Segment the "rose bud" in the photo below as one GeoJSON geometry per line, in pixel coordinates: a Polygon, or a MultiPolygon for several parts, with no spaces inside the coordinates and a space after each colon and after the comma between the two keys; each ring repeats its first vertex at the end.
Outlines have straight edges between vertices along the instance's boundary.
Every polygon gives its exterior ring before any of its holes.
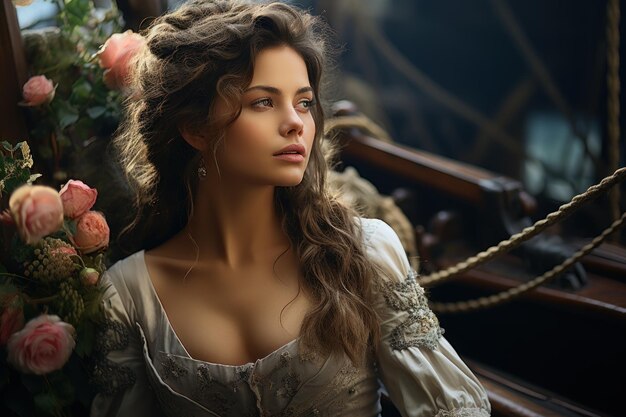
{"type": "Polygon", "coordinates": [[[44,237],[59,230],[63,223],[63,206],[59,194],[51,187],[35,185],[23,185],[13,192],[9,200],[9,209],[12,215],[20,235],[27,244],[34,244],[44,237]]]}
{"type": "Polygon", "coordinates": [[[76,226],[76,233],[72,238],[73,242],[79,251],[85,254],[91,253],[104,248],[108,246],[110,230],[103,214],[95,211],[89,211],[78,218],[76,226]]]}
{"type": "Polygon", "coordinates": [[[39,375],[43,375],[62,368],[68,360],[75,346],[75,328],[69,324],[61,321],[58,316],[43,314],[29,321],[23,329],[13,334],[10,338],[7,345],[8,356],[6,360],[21,372],[39,375]]]}
{"type": "Polygon", "coordinates": [[[107,40],[98,53],[101,67],[106,69],[104,76],[104,80],[109,88],[118,89],[128,86],[130,71],[132,60],[145,45],[146,41],[142,36],[129,30],[125,32],[114,34],[107,40]]]}
{"type": "Polygon", "coordinates": [[[93,286],[97,284],[100,275],[98,271],[92,268],[83,268],[79,274],[81,282],[86,286],[93,286]]]}
{"type": "Polygon", "coordinates": [[[71,219],[76,219],[86,212],[91,209],[95,202],[97,197],[97,190],[88,186],[81,181],[77,180],[69,180],[62,188],[59,193],[63,204],[64,215],[71,219]]]}
{"type": "Polygon", "coordinates": [[[41,74],[30,78],[23,86],[23,96],[24,100],[21,104],[25,106],[38,106],[50,102],[54,98],[55,92],[55,87],[51,81],[41,74]]]}
{"type": "Polygon", "coordinates": [[[0,346],[5,346],[11,335],[18,331],[24,327],[24,319],[25,321],[21,299],[17,294],[14,294],[6,300],[4,309],[0,317],[0,346]]]}

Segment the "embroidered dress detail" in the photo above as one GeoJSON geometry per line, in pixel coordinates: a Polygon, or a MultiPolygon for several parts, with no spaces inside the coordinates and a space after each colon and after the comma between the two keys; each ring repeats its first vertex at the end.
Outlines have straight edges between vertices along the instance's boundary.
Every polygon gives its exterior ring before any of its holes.
{"type": "Polygon", "coordinates": [[[205,364],[200,364],[197,369],[196,374],[198,382],[198,396],[210,404],[214,404],[214,410],[220,414],[226,414],[234,407],[235,403],[234,399],[225,395],[219,388],[222,384],[212,377],[210,370],[210,367],[205,364]]]}
{"type": "Polygon", "coordinates": [[[411,270],[405,280],[401,282],[393,282],[385,281],[382,286],[382,293],[388,306],[398,312],[404,312],[409,315],[403,322],[392,330],[390,345],[395,350],[403,350],[413,346],[418,347],[426,347],[430,349],[435,349],[443,332],[435,315],[430,309],[423,289],[416,281],[417,274],[411,270]]]}
{"type": "Polygon", "coordinates": [[[135,383],[136,377],[130,368],[113,362],[107,358],[107,355],[113,351],[125,349],[129,343],[130,337],[127,329],[119,322],[111,320],[106,320],[101,327],[96,337],[95,351],[91,376],[91,382],[98,387],[99,392],[110,397],[130,387],[135,383]]]}
{"type": "Polygon", "coordinates": [[[243,365],[237,367],[235,372],[237,377],[236,379],[232,384],[232,388],[233,392],[237,392],[241,384],[247,382],[251,374],[252,369],[252,365],[243,365]]]}
{"type": "Polygon", "coordinates": [[[300,378],[298,374],[293,372],[290,372],[282,378],[281,382],[281,386],[276,392],[277,396],[284,398],[292,398],[295,394],[301,382],[300,378]]]}
{"type": "Polygon", "coordinates": [[[163,380],[167,380],[172,377],[178,379],[188,374],[188,370],[176,362],[173,357],[169,354],[165,354],[165,358],[161,364],[163,372],[162,376],[163,380]]]}
{"type": "Polygon", "coordinates": [[[446,410],[440,410],[434,417],[489,417],[490,413],[486,410],[481,408],[462,408],[460,409],[456,409],[448,411],[446,410]]]}

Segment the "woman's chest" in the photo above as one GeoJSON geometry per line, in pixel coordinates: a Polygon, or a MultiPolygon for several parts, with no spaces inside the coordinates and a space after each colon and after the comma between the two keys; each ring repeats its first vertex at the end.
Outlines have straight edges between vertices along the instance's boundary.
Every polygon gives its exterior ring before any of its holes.
{"type": "Polygon", "coordinates": [[[311,308],[311,300],[295,286],[269,278],[259,278],[238,284],[218,285],[198,285],[182,289],[168,288],[166,284],[160,288],[160,298],[172,328],[191,357],[208,362],[231,365],[240,365],[264,357],[298,337],[304,317],[311,308]]]}

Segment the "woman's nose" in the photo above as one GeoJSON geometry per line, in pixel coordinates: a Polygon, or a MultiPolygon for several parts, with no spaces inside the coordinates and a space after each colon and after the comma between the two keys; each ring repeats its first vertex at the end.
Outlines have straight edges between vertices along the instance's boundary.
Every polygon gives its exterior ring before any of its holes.
{"type": "Polygon", "coordinates": [[[301,135],[304,127],[304,124],[301,117],[298,113],[295,108],[289,106],[285,111],[284,118],[280,127],[280,132],[282,136],[287,137],[294,135],[298,136],[301,135]]]}

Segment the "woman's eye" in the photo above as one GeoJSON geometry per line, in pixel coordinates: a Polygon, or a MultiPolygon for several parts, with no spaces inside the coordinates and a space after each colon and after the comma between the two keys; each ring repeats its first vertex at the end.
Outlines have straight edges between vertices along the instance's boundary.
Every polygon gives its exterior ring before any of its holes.
{"type": "Polygon", "coordinates": [[[254,101],[252,104],[253,107],[272,107],[272,100],[269,98],[265,98],[254,101]]]}
{"type": "Polygon", "coordinates": [[[315,103],[314,100],[310,99],[304,99],[306,100],[301,100],[298,104],[299,107],[308,111],[309,110],[313,107],[315,103]]]}

